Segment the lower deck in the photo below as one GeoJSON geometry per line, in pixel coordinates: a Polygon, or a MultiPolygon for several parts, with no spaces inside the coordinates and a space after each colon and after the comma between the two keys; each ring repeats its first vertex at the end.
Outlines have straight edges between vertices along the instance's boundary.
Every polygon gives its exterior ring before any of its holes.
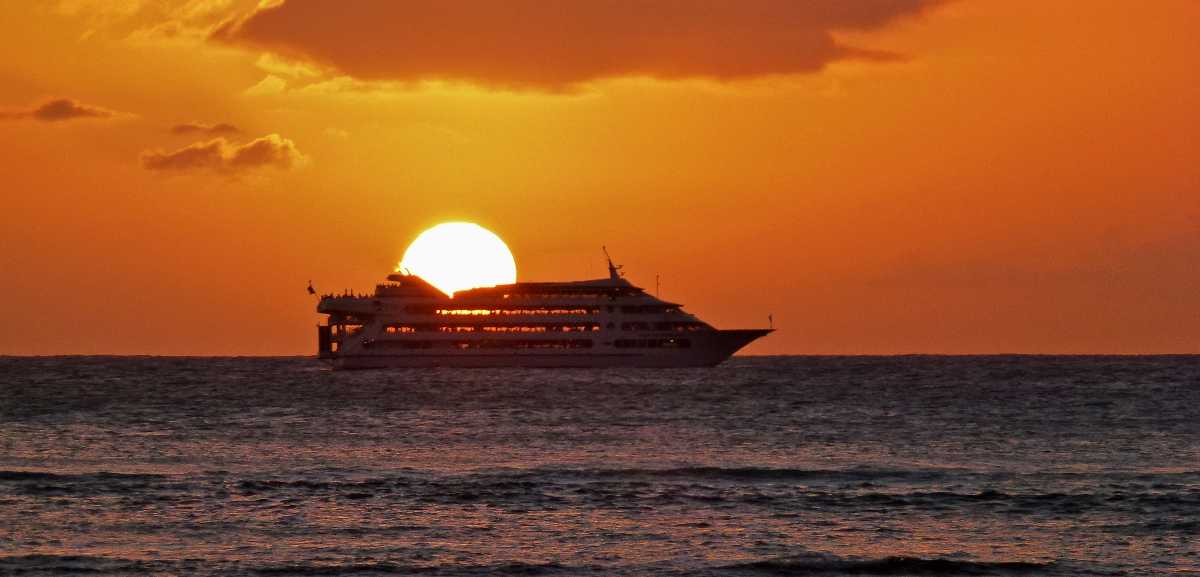
{"type": "Polygon", "coordinates": [[[717,365],[752,341],[767,334],[771,330],[716,330],[683,336],[671,335],[639,335],[616,339],[586,338],[502,339],[477,338],[415,339],[375,339],[355,334],[347,334],[338,339],[331,339],[327,327],[321,327],[320,357],[331,362],[335,368],[428,367],[696,367],[717,365]]]}

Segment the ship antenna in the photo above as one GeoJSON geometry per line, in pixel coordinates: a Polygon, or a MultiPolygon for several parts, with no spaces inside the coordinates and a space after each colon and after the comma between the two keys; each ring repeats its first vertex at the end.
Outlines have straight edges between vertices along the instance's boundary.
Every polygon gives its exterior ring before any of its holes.
{"type": "Polygon", "coordinates": [[[605,246],[602,246],[602,250],[606,256],[608,269],[610,274],[610,279],[614,280],[618,279],[623,275],[620,272],[624,265],[614,265],[614,264],[605,246]]]}

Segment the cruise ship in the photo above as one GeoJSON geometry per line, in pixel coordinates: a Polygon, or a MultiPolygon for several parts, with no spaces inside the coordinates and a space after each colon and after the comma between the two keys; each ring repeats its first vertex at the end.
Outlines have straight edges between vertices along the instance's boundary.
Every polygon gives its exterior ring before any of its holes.
{"type": "Polygon", "coordinates": [[[609,278],[567,282],[524,282],[460,291],[450,297],[414,274],[393,273],[369,295],[322,295],[316,311],[329,317],[318,328],[318,357],[341,369],[405,367],[713,367],[773,329],[718,330],[683,310],[680,304],[664,301],[629,283],[609,259],[609,278]]]}

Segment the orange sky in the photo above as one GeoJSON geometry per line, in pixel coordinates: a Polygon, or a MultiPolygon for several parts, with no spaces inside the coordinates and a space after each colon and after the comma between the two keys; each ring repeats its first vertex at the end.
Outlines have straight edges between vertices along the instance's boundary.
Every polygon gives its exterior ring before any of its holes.
{"type": "Polygon", "coordinates": [[[477,221],[509,242],[522,280],[569,280],[603,275],[602,243],[643,287],[662,274],[662,294],[722,328],[762,327],[769,312],[782,330],[750,346],[747,353],[1200,353],[1200,33],[1200,4],[1191,0],[1013,2],[1009,0],[579,0],[355,0],[346,2],[223,0],[19,0],[0,4],[0,268],[6,327],[0,334],[0,354],[308,354],[314,350],[315,301],[303,291],[310,278],[319,290],[371,289],[421,230],[444,220],[477,221]]]}

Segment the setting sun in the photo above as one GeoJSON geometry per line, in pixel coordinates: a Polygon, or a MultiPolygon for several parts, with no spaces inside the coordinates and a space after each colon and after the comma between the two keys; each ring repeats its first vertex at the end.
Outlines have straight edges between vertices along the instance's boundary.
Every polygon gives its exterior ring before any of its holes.
{"type": "Polygon", "coordinates": [[[416,275],[450,295],[462,290],[516,282],[516,266],[512,255],[505,243],[495,234],[473,223],[454,222],[437,225],[420,234],[407,249],[398,267],[398,271],[416,275]]]}

